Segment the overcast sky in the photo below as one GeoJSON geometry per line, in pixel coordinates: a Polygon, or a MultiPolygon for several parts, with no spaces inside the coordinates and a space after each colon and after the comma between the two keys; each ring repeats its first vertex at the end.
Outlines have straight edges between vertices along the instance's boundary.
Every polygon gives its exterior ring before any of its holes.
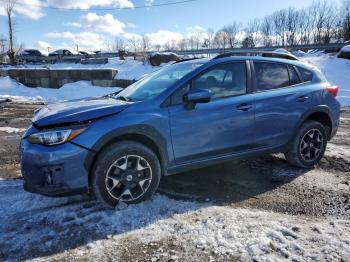
{"type": "MultiPolygon", "coordinates": [[[[253,18],[260,18],[279,9],[291,7],[302,8],[311,4],[313,0],[293,0],[289,1],[279,0],[199,0],[181,4],[157,7],[151,5],[182,1],[180,0],[17,0],[15,15],[16,28],[15,32],[17,43],[24,43],[26,48],[35,48],[44,49],[49,44],[53,50],[62,46],[72,50],[77,42],[82,49],[101,50],[107,41],[112,41],[117,37],[127,38],[135,34],[148,34],[151,38],[153,44],[163,44],[170,39],[178,40],[190,34],[194,31],[203,30],[207,28],[219,29],[224,25],[236,21],[245,22],[253,18]],[[57,8],[78,8],[86,10],[65,10],[45,8],[45,6],[57,8]],[[134,8],[148,4],[150,8],[134,8]],[[132,9],[110,10],[115,7],[132,9]]],[[[3,11],[0,7],[0,34],[7,37],[7,26],[3,11]]],[[[326,0],[338,4],[341,0],[326,0]]]]}

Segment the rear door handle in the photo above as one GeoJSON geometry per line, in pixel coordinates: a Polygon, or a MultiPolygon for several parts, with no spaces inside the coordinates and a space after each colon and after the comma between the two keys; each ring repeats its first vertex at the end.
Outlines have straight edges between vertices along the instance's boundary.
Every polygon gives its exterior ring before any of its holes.
{"type": "Polygon", "coordinates": [[[239,110],[242,111],[248,111],[252,109],[253,107],[253,105],[247,103],[243,103],[237,106],[238,111],[239,110]]]}
{"type": "Polygon", "coordinates": [[[306,96],[299,96],[297,99],[298,102],[304,102],[308,100],[310,98],[306,96]]]}

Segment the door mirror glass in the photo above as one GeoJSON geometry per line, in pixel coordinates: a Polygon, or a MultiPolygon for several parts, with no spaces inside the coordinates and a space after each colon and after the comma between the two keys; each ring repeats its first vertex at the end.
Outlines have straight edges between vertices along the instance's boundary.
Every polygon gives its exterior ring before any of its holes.
{"type": "Polygon", "coordinates": [[[211,93],[210,91],[206,89],[201,89],[197,88],[191,90],[186,94],[184,95],[183,99],[186,104],[191,104],[204,103],[208,103],[211,99],[211,93]]]}

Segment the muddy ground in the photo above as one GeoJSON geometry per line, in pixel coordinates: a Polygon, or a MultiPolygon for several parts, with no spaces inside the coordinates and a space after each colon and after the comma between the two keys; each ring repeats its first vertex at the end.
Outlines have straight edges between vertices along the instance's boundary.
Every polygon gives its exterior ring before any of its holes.
{"type": "MultiPolygon", "coordinates": [[[[343,109],[340,126],[337,136],[329,144],[324,158],[319,166],[312,170],[301,170],[289,166],[282,155],[273,155],[230,162],[169,177],[164,178],[159,189],[159,197],[164,196],[175,201],[181,200],[197,203],[209,203],[213,206],[218,206],[230,211],[235,210],[253,210],[264,211],[294,220],[294,216],[301,223],[309,220],[318,222],[338,220],[345,221],[344,233],[349,234],[350,220],[350,109],[343,109]]],[[[128,237],[123,238],[122,242],[118,243],[118,247],[106,243],[101,251],[104,255],[92,256],[89,252],[90,248],[86,236],[96,235],[94,239],[101,239],[106,238],[106,242],[113,240],[113,236],[105,235],[101,236],[93,230],[85,228],[83,234],[78,224],[69,224],[68,231],[71,237],[61,236],[59,243],[55,242],[47,248],[39,248],[34,245],[22,248],[6,245],[0,246],[0,260],[21,260],[30,258],[58,260],[93,260],[94,258],[125,261],[129,260],[148,261],[200,260],[204,261],[217,260],[245,260],[243,254],[212,252],[199,248],[194,244],[168,235],[161,240],[144,242],[133,240],[128,241],[128,237]],[[85,247],[84,252],[78,248],[85,247]]],[[[32,104],[5,102],[0,104],[0,179],[21,179],[18,150],[21,130],[29,125],[33,112],[41,104],[32,104]],[[2,131],[1,127],[9,127],[18,128],[11,131],[2,131]]],[[[64,203],[65,208],[73,206],[84,216],[84,212],[96,212],[102,209],[94,200],[85,198],[81,200],[70,200],[64,203]]],[[[332,256],[324,256],[325,260],[342,261],[350,261],[348,256],[350,248],[349,241],[345,242],[332,256]]],[[[4,215],[8,224],[13,218],[18,223],[29,219],[34,211],[22,212],[4,215]]],[[[0,235],[4,234],[8,242],[15,241],[15,236],[10,231],[17,231],[16,226],[3,224],[0,228],[0,235]]],[[[31,230],[44,230],[47,224],[28,221],[31,230]]],[[[286,254],[277,249],[272,248],[272,252],[280,252],[280,258],[293,260],[293,256],[286,254]]],[[[29,234],[23,230],[18,229],[17,234],[29,234]]],[[[55,224],[58,232],[63,230],[59,225],[55,224]]],[[[251,260],[260,260],[252,255],[251,260]]],[[[55,209],[58,205],[54,205],[50,208],[55,209]]],[[[51,201],[48,197],[44,201],[51,201]]],[[[302,253],[299,258],[304,258],[302,253]]],[[[328,250],[325,254],[331,254],[328,250]]]]}

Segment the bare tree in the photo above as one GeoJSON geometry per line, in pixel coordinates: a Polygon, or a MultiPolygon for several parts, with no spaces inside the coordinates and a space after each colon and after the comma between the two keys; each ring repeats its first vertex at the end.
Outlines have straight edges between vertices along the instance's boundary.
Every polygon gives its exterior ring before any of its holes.
{"type": "Polygon", "coordinates": [[[224,51],[227,47],[228,42],[228,38],[227,33],[222,30],[221,30],[217,32],[216,33],[214,39],[215,44],[217,48],[222,48],[224,51]]]}
{"type": "Polygon", "coordinates": [[[141,40],[141,42],[142,52],[146,52],[150,50],[151,48],[151,42],[149,38],[146,34],[143,34],[141,40]]]}
{"type": "Polygon", "coordinates": [[[159,52],[161,48],[161,45],[159,44],[157,44],[154,46],[155,50],[159,52]]]}
{"type": "Polygon", "coordinates": [[[190,47],[192,50],[194,49],[198,50],[199,49],[203,46],[203,43],[205,39],[204,34],[204,32],[200,31],[194,31],[196,32],[192,32],[189,36],[188,39],[190,47]]]}
{"type": "Polygon", "coordinates": [[[242,47],[245,48],[250,48],[255,47],[255,45],[252,35],[248,35],[243,39],[242,43],[242,47]]]}
{"type": "Polygon", "coordinates": [[[260,30],[261,27],[260,22],[258,19],[252,19],[254,20],[250,20],[247,25],[245,30],[246,36],[245,40],[248,41],[251,46],[249,47],[254,47],[258,45],[261,39],[261,35],[260,30]]]}
{"type": "Polygon", "coordinates": [[[176,40],[174,38],[173,41],[172,39],[170,43],[171,45],[171,50],[175,50],[178,44],[176,40]]]}
{"type": "Polygon", "coordinates": [[[195,37],[192,35],[188,37],[188,41],[189,47],[192,51],[193,50],[195,49],[195,37]]]}
{"type": "Polygon", "coordinates": [[[177,44],[177,48],[182,51],[187,49],[187,39],[184,38],[184,39],[179,40],[177,44]]]}
{"type": "Polygon", "coordinates": [[[286,20],[287,12],[284,8],[283,10],[277,11],[276,12],[272,14],[273,23],[274,25],[275,41],[275,45],[280,45],[285,46],[286,42],[285,34],[286,28],[286,20]]]}
{"type": "Polygon", "coordinates": [[[128,42],[129,46],[129,48],[133,51],[134,55],[134,60],[136,60],[136,55],[137,53],[140,49],[140,44],[141,46],[140,42],[141,42],[139,37],[138,37],[134,35],[130,37],[128,42]]]}
{"type": "Polygon", "coordinates": [[[105,40],[103,44],[103,49],[109,52],[113,52],[114,50],[113,51],[113,46],[111,42],[109,40],[105,40]]]}
{"type": "Polygon", "coordinates": [[[327,10],[328,7],[327,2],[323,1],[315,1],[310,7],[311,14],[314,19],[313,22],[313,42],[317,44],[322,43],[322,34],[324,27],[325,19],[328,11],[327,10]]]}
{"type": "Polygon", "coordinates": [[[286,21],[286,40],[288,45],[292,46],[296,44],[297,40],[297,34],[299,22],[299,13],[296,9],[292,8],[290,8],[287,10],[286,21]]]}
{"type": "Polygon", "coordinates": [[[8,53],[10,60],[11,64],[14,64],[15,62],[15,58],[14,41],[13,22],[13,14],[14,8],[17,2],[17,0],[3,0],[3,4],[5,11],[7,17],[9,37],[9,48],[8,53]]]}
{"type": "Polygon", "coordinates": [[[125,40],[123,38],[117,37],[116,37],[112,46],[112,51],[115,52],[124,51],[125,49],[125,40]]]}
{"type": "Polygon", "coordinates": [[[215,33],[214,34],[214,29],[210,28],[208,28],[206,32],[207,36],[207,38],[205,40],[207,48],[210,49],[212,48],[212,45],[215,33]]]}
{"type": "Polygon", "coordinates": [[[271,18],[271,16],[266,16],[262,21],[262,22],[260,26],[260,30],[262,38],[263,44],[264,46],[268,46],[267,47],[272,45],[273,31],[273,22],[271,18]]]}
{"type": "Polygon", "coordinates": [[[298,24],[300,39],[300,44],[310,44],[312,40],[311,38],[313,27],[313,19],[310,14],[309,10],[308,9],[306,10],[301,10],[299,16],[299,26],[298,24]]]}
{"type": "Polygon", "coordinates": [[[238,43],[238,38],[237,38],[239,31],[240,33],[241,24],[237,22],[234,22],[231,24],[223,27],[222,31],[225,33],[226,33],[226,37],[230,48],[234,48],[238,43]]]}
{"type": "Polygon", "coordinates": [[[333,38],[334,39],[335,39],[336,33],[336,25],[339,24],[339,19],[337,16],[337,11],[333,5],[328,5],[327,8],[327,12],[324,18],[323,32],[322,39],[324,44],[329,44],[333,38]]]}
{"type": "Polygon", "coordinates": [[[171,42],[169,41],[167,42],[163,45],[163,49],[167,51],[170,51],[171,49],[171,42]]]}
{"type": "Polygon", "coordinates": [[[342,5],[343,13],[342,30],[342,36],[344,41],[350,40],[350,0],[344,0],[342,5]]]}

